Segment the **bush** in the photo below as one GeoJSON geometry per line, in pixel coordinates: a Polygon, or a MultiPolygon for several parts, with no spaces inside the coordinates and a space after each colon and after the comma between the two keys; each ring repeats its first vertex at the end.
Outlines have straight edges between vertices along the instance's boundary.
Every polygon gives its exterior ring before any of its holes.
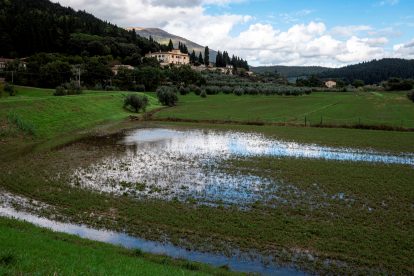
{"type": "Polygon", "coordinates": [[[124,100],[124,107],[126,108],[130,108],[134,110],[137,113],[141,110],[145,111],[149,103],[147,96],[143,95],[138,95],[130,94],[132,95],[127,95],[125,99],[124,100]]]}
{"type": "Polygon", "coordinates": [[[7,83],[6,83],[4,87],[4,91],[10,95],[8,96],[14,96],[16,95],[16,91],[13,85],[11,85],[7,83]]]}
{"type": "Polygon", "coordinates": [[[60,86],[56,87],[55,91],[53,95],[56,96],[74,95],[78,95],[83,93],[82,89],[78,84],[77,82],[73,81],[72,82],[66,83],[60,86]]]}
{"type": "Polygon", "coordinates": [[[207,96],[207,95],[206,91],[203,90],[200,94],[200,95],[202,98],[206,98],[207,96]]]}
{"type": "Polygon", "coordinates": [[[180,94],[181,95],[185,95],[189,94],[190,91],[188,87],[180,86],[179,90],[180,94]]]}
{"type": "Polygon", "coordinates": [[[410,91],[407,95],[407,96],[410,100],[414,102],[414,90],[412,91],[410,91]]]}
{"type": "Polygon", "coordinates": [[[192,85],[191,87],[190,85],[190,89],[193,93],[194,92],[195,95],[200,95],[202,91],[200,87],[192,85]]]}
{"type": "Polygon", "coordinates": [[[233,92],[234,94],[238,96],[242,96],[244,93],[244,89],[240,87],[236,88],[235,88],[233,92]]]}
{"type": "Polygon", "coordinates": [[[58,88],[57,86],[53,95],[56,96],[63,96],[67,95],[66,89],[62,86],[58,86],[58,88]]]}
{"type": "Polygon", "coordinates": [[[162,105],[169,106],[175,106],[178,100],[177,92],[178,92],[176,88],[174,87],[160,86],[156,91],[157,97],[159,101],[162,105]]]}

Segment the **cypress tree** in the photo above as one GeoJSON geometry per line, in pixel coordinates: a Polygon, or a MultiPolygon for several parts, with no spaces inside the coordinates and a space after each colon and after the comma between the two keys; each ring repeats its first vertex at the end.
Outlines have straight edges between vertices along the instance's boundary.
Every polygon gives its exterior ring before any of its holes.
{"type": "MultiPolygon", "coordinates": [[[[170,38],[168,46],[169,51],[173,50],[174,48],[172,40],[170,38]]],[[[149,38],[152,39],[152,37],[149,38]]]]}
{"type": "Polygon", "coordinates": [[[199,54],[198,61],[200,64],[204,64],[204,62],[203,57],[201,51],[199,54]]]}
{"type": "Polygon", "coordinates": [[[207,46],[205,48],[204,59],[204,63],[207,67],[209,64],[209,47],[207,46]]]}

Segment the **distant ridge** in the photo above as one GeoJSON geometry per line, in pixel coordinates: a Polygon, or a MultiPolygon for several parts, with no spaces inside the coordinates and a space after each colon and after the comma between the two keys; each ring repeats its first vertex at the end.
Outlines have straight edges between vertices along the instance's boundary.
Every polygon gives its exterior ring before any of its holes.
{"type": "MultiPolygon", "coordinates": [[[[151,36],[153,39],[161,44],[168,44],[169,40],[171,39],[174,45],[174,47],[178,47],[179,42],[185,43],[190,53],[195,50],[197,57],[200,51],[204,57],[204,51],[205,47],[187,39],[167,32],[161,29],[157,28],[130,27],[127,28],[127,30],[135,29],[136,33],[142,37],[148,38],[151,36]]],[[[210,62],[215,62],[217,53],[215,50],[210,50],[210,62]]]]}

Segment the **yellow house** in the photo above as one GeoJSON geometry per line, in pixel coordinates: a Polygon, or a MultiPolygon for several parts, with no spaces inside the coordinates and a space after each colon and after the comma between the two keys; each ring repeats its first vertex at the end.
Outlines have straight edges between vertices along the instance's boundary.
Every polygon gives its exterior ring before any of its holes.
{"type": "Polygon", "coordinates": [[[184,53],[183,53],[178,49],[174,49],[174,50],[167,52],[159,52],[151,53],[151,52],[145,55],[145,57],[154,58],[156,58],[160,63],[163,66],[171,64],[181,65],[185,65],[190,63],[188,54],[184,53]]]}

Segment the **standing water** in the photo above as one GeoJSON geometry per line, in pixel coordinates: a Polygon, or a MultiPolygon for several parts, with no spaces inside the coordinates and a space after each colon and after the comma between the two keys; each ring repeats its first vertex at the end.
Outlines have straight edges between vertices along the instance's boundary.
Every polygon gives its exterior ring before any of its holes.
{"type": "Polygon", "coordinates": [[[241,158],[260,157],[318,159],[353,162],[360,162],[414,165],[414,154],[393,155],[367,150],[328,147],[311,144],[302,144],[272,139],[259,134],[238,132],[228,132],[208,130],[182,130],[151,128],[134,130],[128,133],[115,143],[125,146],[125,151],[120,155],[111,155],[90,166],[78,168],[72,175],[72,184],[78,186],[104,192],[127,195],[139,198],[159,198],[168,200],[177,199],[183,201],[193,199],[200,204],[246,204],[258,201],[265,202],[270,199],[274,199],[280,187],[279,181],[250,173],[225,171],[226,161],[241,158]]]}

